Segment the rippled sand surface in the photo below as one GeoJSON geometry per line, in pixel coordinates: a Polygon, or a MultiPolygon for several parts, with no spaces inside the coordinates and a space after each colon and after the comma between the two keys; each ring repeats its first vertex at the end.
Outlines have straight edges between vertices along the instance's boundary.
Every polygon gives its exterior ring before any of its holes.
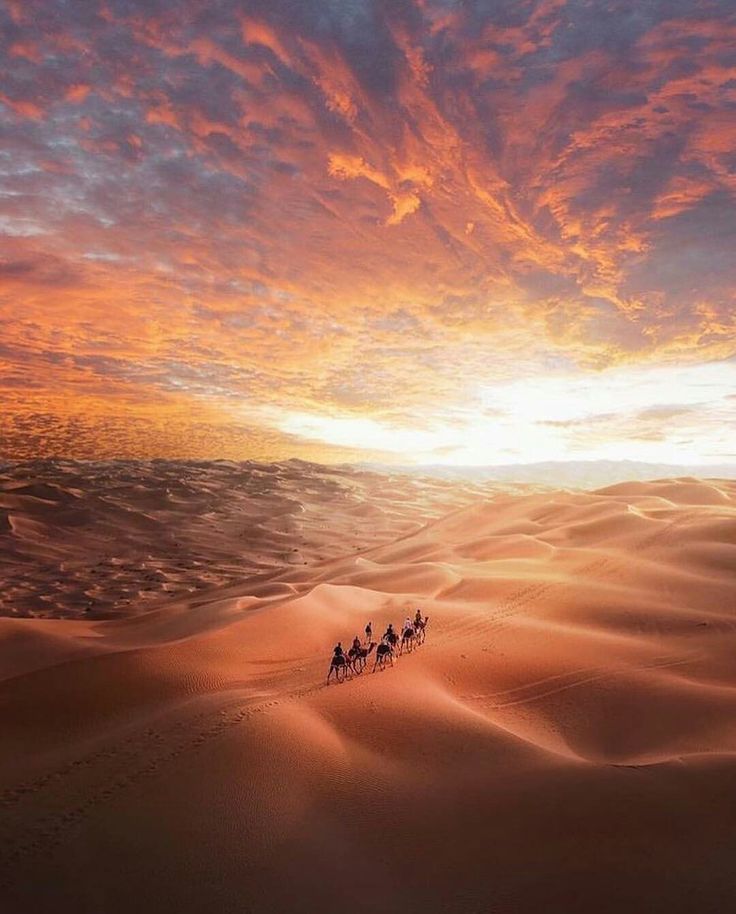
{"type": "Polygon", "coordinates": [[[0,897],[2,910],[38,912],[304,912],[341,910],[399,912],[722,912],[736,904],[734,789],[736,785],[736,485],[733,481],[685,479],[627,483],[591,492],[476,489],[290,463],[274,469],[192,465],[191,476],[162,495],[161,482],[134,482],[130,467],[100,468],[106,487],[77,477],[21,483],[5,474],[3,510],[26,570],[70,563],[83,570],[83,550],[73,541],[57,542],[54,501],[72,515],[80,498],[91,513],[79,527],[97,562],[149,545],[155,567],[173,568],[174,536],[185,552],[217,567],[215,541],[233,570],[196,591],[143,597],[132,582],[124,599],[114,573],[103,572],[94,594],[112,617],[95,618],[77,605],[48,602],[48,611],[78,618],[0,618],[0,843],[0,897]],[[325,686],[329,653],[336,640],[349,641],[370,619],[376,632],[418,608],[430,617],[426,643],[385,670],[325,686]],[[207,495],[221,475],[236,473],[264,494],[223,495],[216,510],[207,495]],[[137,518],[115,553],[112,518],[137,518]],[[134,509],[130,486],[158,493],[147,508],[143,493],[134,509]],[[237,563],[228,551],[233,542],[243,543],[237,563]]]}

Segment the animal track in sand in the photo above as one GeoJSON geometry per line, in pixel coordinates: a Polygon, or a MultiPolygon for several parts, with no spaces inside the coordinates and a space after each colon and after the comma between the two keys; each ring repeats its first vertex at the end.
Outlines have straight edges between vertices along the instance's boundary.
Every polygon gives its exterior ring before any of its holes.
{"type": "Polygon", "coordinates": [[[151,727],[68,763],[36,779],[6,790],[0,796],[0,805],[5,809],[0,837],[0,888],[13,884],[16,868],[21,864],[51,850],[58,845],[68,830],[81,821],[94,809],[148,776],[156,774],[164,767],[246,721],[287,701],[300,698],[324,688],[321,683],[292,690],[280,697],[245,706],[239,700],[233,709],[213,708],[199,713],[187,721],[180,720],[163,729],[155,730],[151,727]],[[31,811],[27,807],[34,803],[53,806],[60,781],[64,781],[66,790],[77,798],[65,800],[64,807],[50,812],[44,810],[30,824],[26,824],[31,811]],[[83,770],[84,784],[73,784],[73,775],[83,770]],[[11,817],[10,810],[20,804],[19,815],[11,817]]]}
{"type": "MultiPolygon", "coordinates": [[[[3,849],[0,867],[0,886],[15,882],[16,871],[52,850],[63,840],[65,835],[101,805],[109,802],[139,782],[154,775],[186,754],[195,752],[212,740],[259,714],[265,713],[284,702],[301,698],[325,687],[321,681],[286,692],[280,697],[244,705],[240,698],[199,711],[189,718],[176,720],[159,729],[146,724],[136,732],[44,773],[37,778],[0,792],[0,805],[4,812],[1,830],[3,849]],[[60,784],[66,788],[66,798],[59,800],[60,784]]],[[[629,673],[664,668],[692,662],[697,655],[665,655],[643,665],[582,668],[531,682],[501,692],[467,696],[467,701],[488,702],[491,710],[532,703],[554,694],[629,673]]],[[[443,643],[476,634],[501,631],[527,606],[538,602],[549,592],[576,586],[571,581],[537,581],[518,588],[501,601],[490,615],[483,619],[472,619],[443,635],[443,643]]],[[[597,558],[580,568],[575,574],[584,575],[599,572],[615,573],[623,569],[626,559],[623,555],[597,558]]],[[[636,551],[649,550],[662,543],[682,521],[677,519],[664,527],[646,535],[633,546],[636,551]]]]}
{"type": "MultiPolygon", "coordinates": [[[[110,798],[117,790],[135,783],[141,777],[156,770],[160,763],[172,761],[190,749],[196,749],[210,739],[251,717],[282,702],[301,698],[327,687],[324,682],[310,677],[311,684],[287,692],[278,699],[244,706],[236,698],[237,706],[232,712],[221,708],[201,711],[185,721],[179,720],[162,729],[148,725],[144,729],[78,758],[73,759],[31,781],[23,782],[0,792],[0,808],[9,811],[25,801],[35,801],[49,787],[55,794],[61,781],[67,783],[78,773],[84,772],[84,777],[88,779],[90,770],[110,762],[124,768],[126,775],[110,789],[108,775],[104,774],[104,786],[92,791],[91,796],[102,801],[110,798]],[[166,742],[168,750],[150,758],[152,744],[166,742]],[[204,726],[205,722],[218,717],[211,726],[204,726]],[[170,749],[171,739],[175,740],[175,749],[170,749]],[[131,772],[130,764],[138,765],[131,772]],[[147,759],[142,767],[140,761],[147,759]]],[[[9,854],[14,860],[21,853],[23,845],[15,833],[4,840],[13,847],[9,854]]],[[[65,814],[50,816],[40,820],[37,830],[46,822],[74,822],[79,817],[65,814]]],[[[279,679],[293,673],[306,673],[308,668],[301,666],[281,671],[279,679]]],[[[88,801],[75,808],[86,810],[97,803],[88,801]]]]}
{"type": "MultiPolygon", "coordinates": [[[[551,591],[559,592],[576,587],[575,583],[568,581],[549,581],[526,585],[514,591],[498,603],[490,615],[481,619],[470,620],[466,623],[456,626],[445,636],[445,640],[453,641],[471,635],[501,631],[509,628],[509,621],[515,617],[523,607],[534,603],[551,591]]],[[[589,575],[594,572],[606,571],[611,572],[621,571],[627,562],[625,556],[612,556],[608,555],[595,559],[577,570],[576,576],[589,575]]],[[[633,545],[634,552],[647,551],[664,540],[677,526],[683,522],[683,518],[677,518],[664,528],[648,534],[633,545]]]]}
{"type": "Polygon", "coordinates": [[[527,704],[564,691],[599,681],[605,681],[616,676],[659,669],[663,669],[694,662],[703,658],[704,654],[698,651],[690,651],[679,654],[664,655],[646,663],[615,667],[597,667],[584,668],[538,679],[506,690],[478,695],[461,696],[465,701],[490,701],[512,693],[524,691],[570,676],[581,677],[553,687],[518,698],[515,697],[488,705],[490,710],[500,710],[507,707],[527,704]]]}

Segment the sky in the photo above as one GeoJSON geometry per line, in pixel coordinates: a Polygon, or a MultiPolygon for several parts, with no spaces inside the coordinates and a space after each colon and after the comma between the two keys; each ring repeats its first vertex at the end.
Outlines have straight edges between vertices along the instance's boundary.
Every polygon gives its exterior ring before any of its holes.
{"type": "Polygon", "coordinates": [[[470,464],[599,459],[715,464],[736,459],[736,2],[730,0],[88,0],[0,0],[0,457],[205,458],[470,464]]]}

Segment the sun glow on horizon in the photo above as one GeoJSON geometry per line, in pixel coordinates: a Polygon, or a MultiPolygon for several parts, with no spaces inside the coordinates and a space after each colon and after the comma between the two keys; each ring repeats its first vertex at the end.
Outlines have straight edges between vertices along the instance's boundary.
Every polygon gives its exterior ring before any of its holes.
{"type": "Polygon", "coordinates": [[[411,427],[366,416],[312,414],[299,411],[273,414],[272,419],[284,433],[331,445],[386,452],[413,464],[477,465],[508,462],[529,463],[550,460],[631,460],[684,463],[718,463],[730,459],[729,425],[736,416],[736,363],[723,362],[703,365],[638,367],[622,366],[592,375],[582,373],[526,378],[485,387],[478,393],[477,401],[430,421],[431,407],[427,409],[422,427],[411,427]]]}
{"type": "Polygon", "coordinates": [[[729,462],[736,351],[736,76],[734,0],[642,4],[640,0],[530,0],[526,3],[350,0],[242,0],[146,2],[142,0],[15,0],[1,5],[0,173],[0,457],[164,458],[473,463],[627,457],[659,462],[729,462]]]}

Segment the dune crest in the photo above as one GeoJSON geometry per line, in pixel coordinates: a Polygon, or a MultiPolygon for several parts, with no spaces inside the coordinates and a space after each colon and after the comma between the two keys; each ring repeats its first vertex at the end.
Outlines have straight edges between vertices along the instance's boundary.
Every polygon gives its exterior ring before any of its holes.
{"type": "MultiPolygon", "coordinates": [[[[727,801],[736,769],[736,481],[684,479],[620,484],[591,492],[487,489],[393,480],[340,468],[341,478],[297,463],[273,470],[280,490],[263,495],[266,504],[283,508],[281,526],[250,516],[251,534],[260,573],[218,580],[216,586],[105,619],[0,618],[0,716],[4,726],[0,774],[1,895],[10,911],[336,911],[335,899],[357,911],[381,910],[554,912],[725,911],[736,896],[729,853],[736,817],[727,801]],[[387,670],[325,686],[331,645],[361,635],[368,620],[378,634],[419,607],[430,619],[427,642],[387,670]],[[311,561],[300,565],[275,558],[293,544],[311,561]],[[361,525],[367,517],[379,532],[372,542],[361,525]],[[317,492],[299,502],[299,487],[317,492]]],[[[43,569],[57,556],[36,525],[51,529],[50,512],[90,498],[81,479],[71,474],[65,484],[3,482],[3,511],[33,520],[13,535],[43,569]]],[[[169,508],[139,508],[134,527],[160,530],[169,508]]],[[[192,541],[201,522],[221,532],[226,524],[214,517],[169,534],[192,541]]],[[[131,511],[132,497],[118,490],[115,512],[131,511]]],[[[96,501],[105,519],[113,517],[110,497],[96,501]]]]}
{"type": "Polygon", "coordinates": [[[368,548],[418,530],[425,523],[482,496],[490,487],[425,479],[415,482],[401,478],[401,491],[392,488],[392,479],[378,473],[292,461],[271,464],[225,461],[111,461],[95,463],[41,459],[0,468],[0,570],[5,585],[0,592],[0,615],[42,618],[109,618],[138,613],[173,598],[235,582],[248,582],[254,593],[284,568],[313,564],[368,548]]]}

